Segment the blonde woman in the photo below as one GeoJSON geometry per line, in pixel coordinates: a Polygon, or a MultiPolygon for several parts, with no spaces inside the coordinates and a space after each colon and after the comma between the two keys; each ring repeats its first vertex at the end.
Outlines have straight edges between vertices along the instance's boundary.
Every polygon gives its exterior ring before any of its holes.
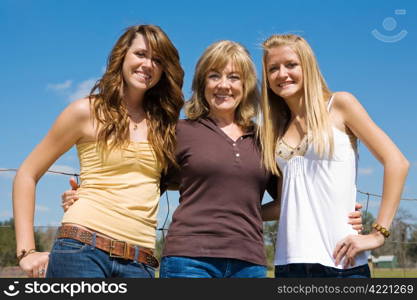
{"type": "Polygon", "coordinates": [[[262,97],[263,125],[260,131],[262,143],[262,157],[267,169],[276,174],[280,173],[281,203],[277,201],[271,204],[265,214],[271,219],[277,218],[280,210],[280,216],[275,259],[276,277],[370,277],[366,251],[382,246],[389,233],[389,229],[398,207],[409,164],[400,151],[387,135],[374,123],[360,103],[352,94],[345,92],[331,92],[321,74],[312,50],[306,41],[300,36],[289,34],[287,35],[273,35],[264,42],[262,97]],[[366,235],[358,235],[344,220],[347,213],[353,210],[356,197],[357,139],[361,140],[382,164],[384,168],[383,196],[373,231],[366,235]]]}
{"type": "Polygon", "coordinates": [[[22,164],[15,178],[13,190],[14,214],[16,229],[17,251],[20,267],[31,277],[44,277],[47,268],[47,277],[153,277],[158,263],[154,256],[156,219],[158,207],[160,174],[167,170],[168,164],[175,164],[175,128],[183,102],[182,92],[183,72],[179,62],[178,52],[167,36],[159,27],[151,25],[130,26],[116,43],[109,57],[106,72],[93,88],[89,97],[72,102],[61,114],[47,135],[22,164]],[[34,240],[33,224],[36,183],[50,166],[73,145],[77,147],[81,170],[81,184],[78,193],[80,199],[66,211],[50,254],[46,252],[37,252],[34,240]]]}

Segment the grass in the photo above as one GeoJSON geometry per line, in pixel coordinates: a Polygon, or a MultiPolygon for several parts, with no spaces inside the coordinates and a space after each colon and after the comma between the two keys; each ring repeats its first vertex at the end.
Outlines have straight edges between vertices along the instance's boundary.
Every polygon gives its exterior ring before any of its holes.
{"type": "MultiPolygon", "coordinates": [[[[393,268],[395,269],[387,268],[374,268],[371,273],[373,278],[417,278],[417,269],[409,269],[393,268]]],[[[22,278],[26,277],[24,273],[18,268],[12,268],[8,267],[4,269],[0,268],[0,278],[14,278],[18,277],[22,278]]],[[[274,270],[268,270],[267,277],[270,278],[274,278],[274,270]]],[[[158,278],[159,276],[159,270],[156,270],[155,277],[158,278]]]]}
{"type": "Polygon", "coordinates": [[[394,269],[388,268],[374,268],[372,271],[372,277],[375,278],[417,278],[417,269],[410,269],[392,268],[394,269]]]}
{"type": "MultiPolygon", "coordinates": [[[[394,269],[388,268],[374,268],[371,272],[371,277],[374,278],[417,278],[417,269],[412,269],[392,268],[394,269]]],[[[268,270],[267,277],[270,278],[274,278],[274,270],[268,270]]]]}

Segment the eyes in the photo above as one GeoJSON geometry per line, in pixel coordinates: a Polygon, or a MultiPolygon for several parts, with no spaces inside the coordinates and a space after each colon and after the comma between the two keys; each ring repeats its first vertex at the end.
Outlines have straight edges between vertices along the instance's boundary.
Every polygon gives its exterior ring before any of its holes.
{"type": "MultiPolygon", "coordinates": [[[[217,81],[221,80],[222,76],[220,73],[212,71],[213,72],[209,72],[207,78],[212,81],[217,81]]],[[[240,76],[240,75],[236,73],[226,74],[227,79],[231,81],[232,82],[239,81],[241,77],[240,76]]]]}
{"type": "Polygon", "coordinates": [[[162,65],[162,61],[161,58],[157,57],[153,57],[155,58],[152,58],[153,62],[154,62],[158,65],[162,65]]]}
{"type": "Polygon", "coordinates": [[[142,58],[146,57],[146,53],[143,51],[137,51],[133,53],[137,56],[137,57],[142,58]]]}
{"type": "MultiPolygon", "coordinates": [[[[134,54],[137,57],[141,59],[143,59],[147,58],[147,52],[142,50],[138,50],[140,51],[135,51],[134,54]]],[[[151,58],[153,62],[157,65],[161,65],[162,64],[162,60],[161,58],[156,56],[151,58]]]]}
{"type": "MultiPolygon", "coordinates": [[[[299,64],[295,62],[289,62],[284,65],[286,69],[291,70],[299,66],[299,64]]],[[[280,70],[280,65],[276,64],[277,65],[271,65],[268,69],[268,73],[273,73],[280,70]]]]}

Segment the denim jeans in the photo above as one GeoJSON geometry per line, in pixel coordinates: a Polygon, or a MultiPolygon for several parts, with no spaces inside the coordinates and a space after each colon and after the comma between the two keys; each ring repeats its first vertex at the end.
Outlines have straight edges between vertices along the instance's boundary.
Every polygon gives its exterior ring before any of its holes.
{"type": "MultiPolygon", "coordinates": [[[[94,247],[72,239],[62,238],[55,241],[49,256],[49,262],[46,277],[49,278],[107,278],[111,277],[132,278],[153,278],[155,270],[150,266],[130,260],[110,257],[108,253],[94,247]]],[[[93,245],[96,243],[94,239],[93,245]]]]}
{"type": "Polygon", "coordinates": [[[266,278],[266,266],[256,264],[236,259],[222,258],[200,257],[167,256],[162,258],[160,270],[160,278],[266,278]]]}
{"type": "Polygon", "coordinates": [[[370,270],[368,265],[364,265],[349,269],[339,269],[331,267],[324,266],[320,264],[302,263],[282,265],[275,266],[275,278],[304,278],[317,277],[340,278],[370,278],[370,270]]]}

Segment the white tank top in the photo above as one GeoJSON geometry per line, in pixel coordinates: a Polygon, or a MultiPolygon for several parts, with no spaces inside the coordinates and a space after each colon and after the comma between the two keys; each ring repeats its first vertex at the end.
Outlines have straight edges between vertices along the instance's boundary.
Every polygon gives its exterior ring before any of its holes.
{"type": "MultiPolygon", "coordinates": [[[[313,145],[309,144],[304,156],[293,156],[287,160],[278,155],[276,160],[283,176],[280,219],[277,235],[277,242],[275,258],[275,265],[284,265],[292,263],[318,263],[328,267],[343,268],[343,261],[336,266],[332,255],[337,242],[349,235],[357,233],[348,222],[348,214],[354,211],[356,199],[356,184],[357,154],[352,146],[348,135],[333,126],[334,144],[334,153],[331,159],[325,156],[321,157],[314,152],[313,145]]],[[[355,261],[355,266],[367,264],[368,250],[356,256],[355,261]]],[[[330,111],[333,97],[329,100],[328,109],[330,111]]]]}

